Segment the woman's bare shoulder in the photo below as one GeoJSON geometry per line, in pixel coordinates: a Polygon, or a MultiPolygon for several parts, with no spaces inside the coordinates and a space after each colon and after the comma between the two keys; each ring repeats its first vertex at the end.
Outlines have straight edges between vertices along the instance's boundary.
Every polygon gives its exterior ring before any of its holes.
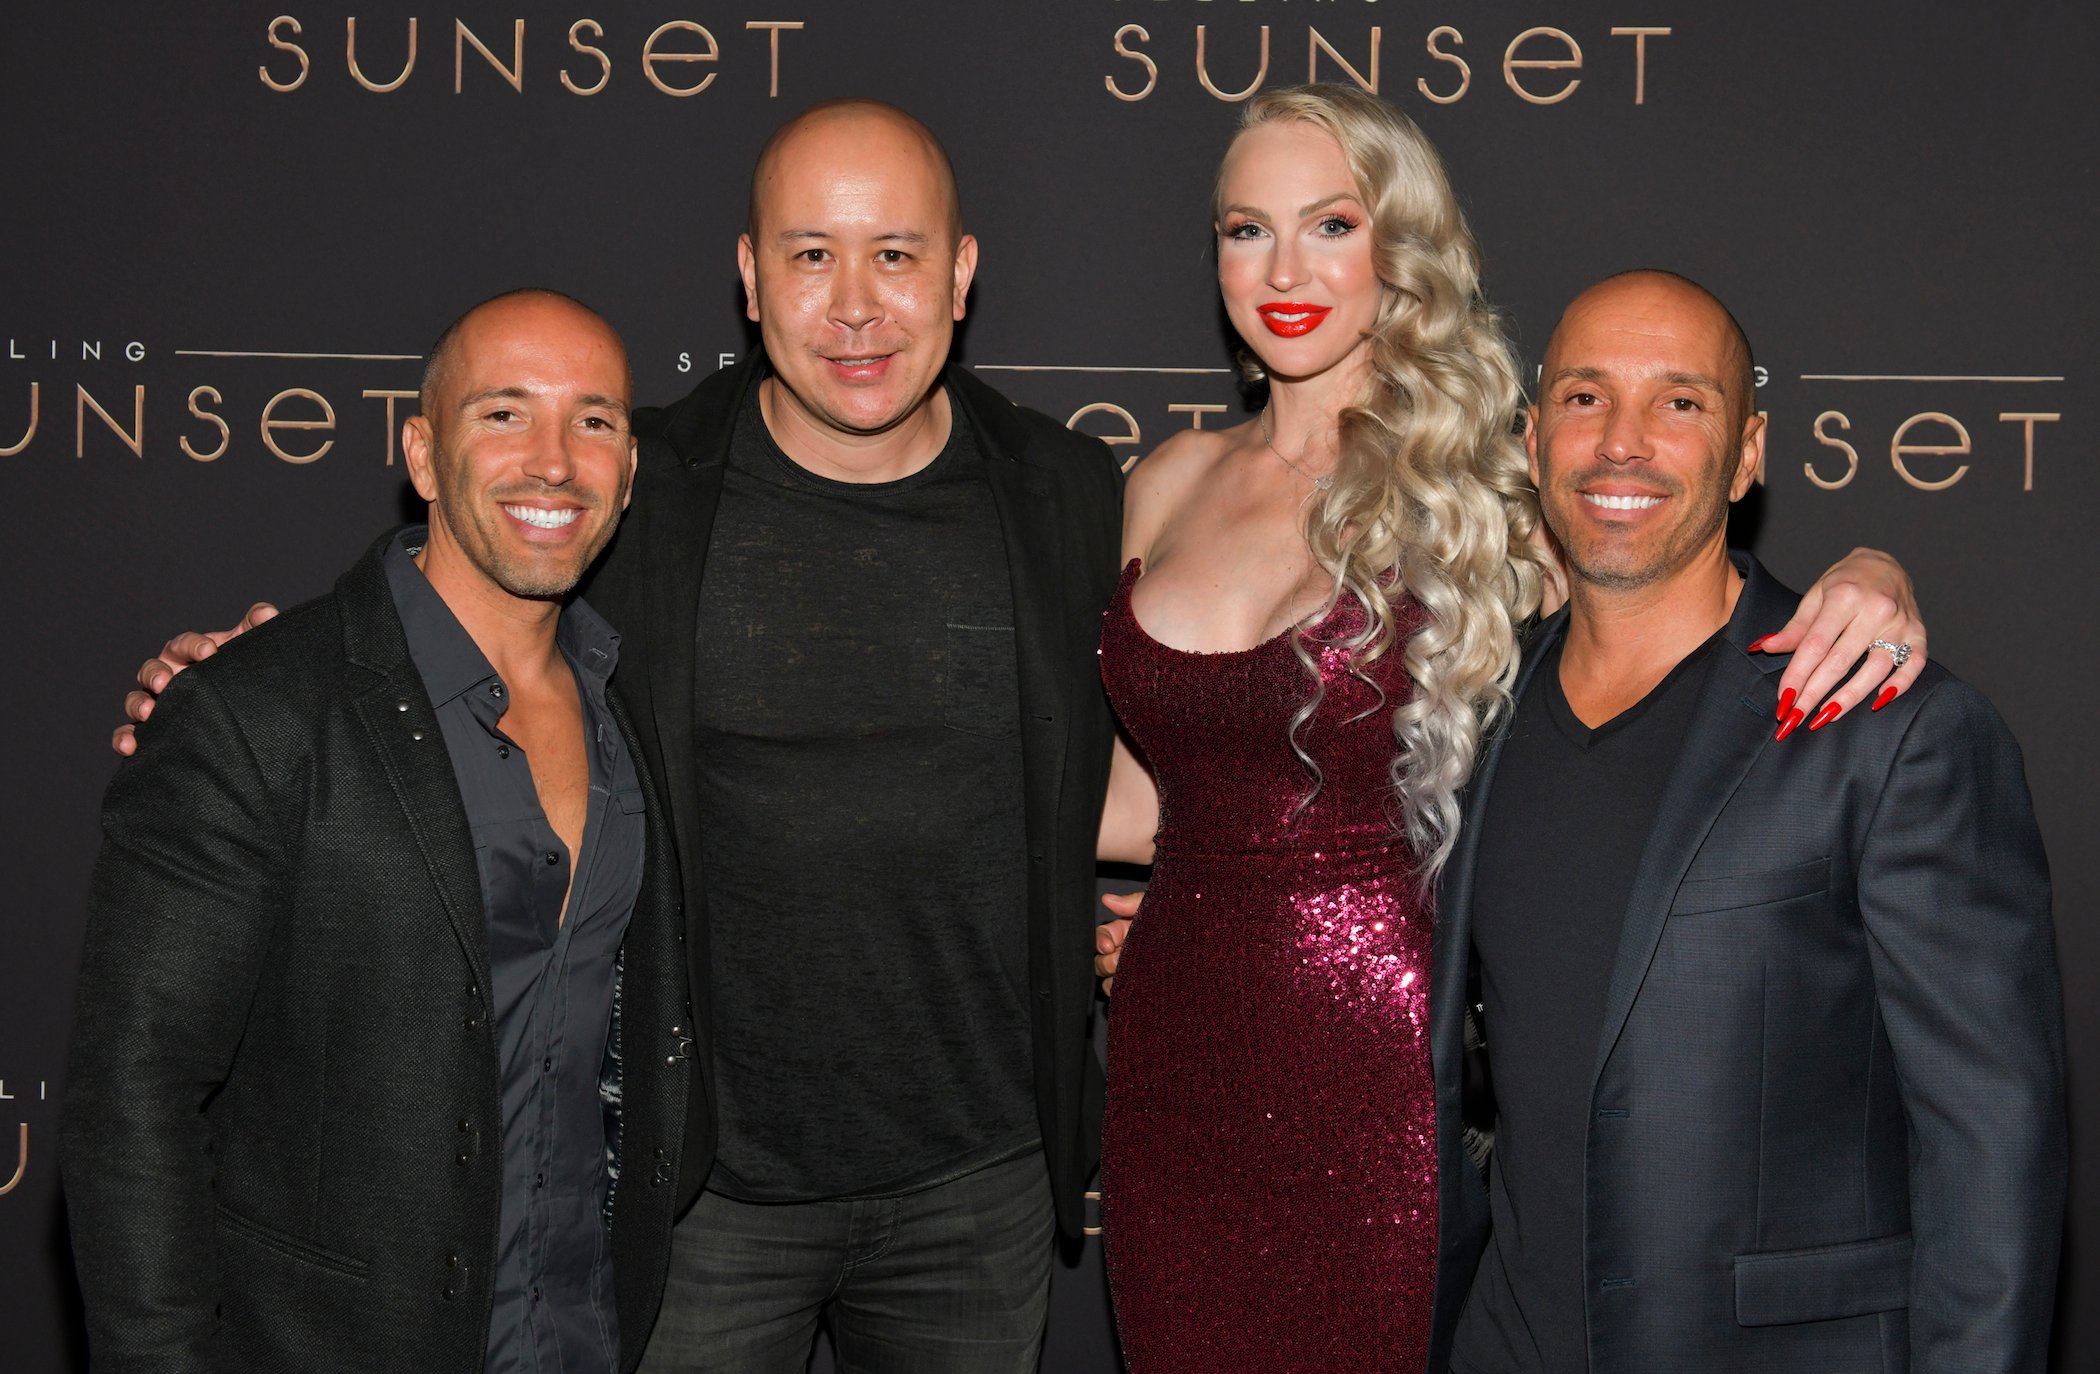
{"type": "Polygon", "coordinates": [[[1134,460],[1127,469],[1128,482],[1135,496],[1142,488],[1146,494],[1161,494],[1199,483],[1244,442],[1244,425],[1218,431],[1189,428],[1176,432],[1148,454],[1134,460]]]}
{"type": "Polygon", "coordinates": [[[1216,432],[1191,428],[1178,431],[1145,456],[1134,461],[1127,472],[1124,525],[1124,557],[1144,557],[1154,537],[1191,498],[1195,496],[1242,441],[1243,426],[1216,432]]]}

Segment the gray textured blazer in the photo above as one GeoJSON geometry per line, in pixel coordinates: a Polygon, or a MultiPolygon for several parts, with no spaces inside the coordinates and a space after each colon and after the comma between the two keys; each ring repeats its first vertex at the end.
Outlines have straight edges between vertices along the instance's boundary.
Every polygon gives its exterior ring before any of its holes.
{"type": "MultiPolygon", "coordinates": [[[[1665,793],[1632,889],[1593,1068],[1585,1208],[1588,1339],[1592,1374],[1777,1371],[1781,1374],[1987,1374],[2045,1368],[2066,1176],[2062,1016],[2046,868],[2016,743],[1982,696],[1935,665],[1888,707],[1774,743],[1779,658],[1743,652],[1753,635],[1787,620],[1799,598],[1741,555],[1747,581],[1665,793]]],[[[1479,820],[1492,803],[1499,739],[1484,752],[1437,911],[1433,1035],[1439,1109],[1442,1231],[1432,1369],[1441,1369],[1487,1233],[1486,1195],[1459,1142],[1462,1025],[1479,820]]],[[[1545,622],[1527,649],[1518,695],[1565,624],[1565,614],[1545,622]]]]}
{"type": "MultiPolygon", "coordinates": [[[[321,599],[281,615],[175,679],[109,789],[85,946],[60,1146],[62,1174],[96,1371],[479,1372],[487,1338],[501,1173],[498,1060],[490,1016],[486,921],[471,836],[434,711],[412,665],[379,559],[384,538],[321,599]]],[[[622,1104],[612,1238],[625,1369],[637,1363],[662,1291],[684,1110],[688,1005],[676,886],[659,804],[643,772],[651,824],[644,882],[622,952],[622,1104]]]]}

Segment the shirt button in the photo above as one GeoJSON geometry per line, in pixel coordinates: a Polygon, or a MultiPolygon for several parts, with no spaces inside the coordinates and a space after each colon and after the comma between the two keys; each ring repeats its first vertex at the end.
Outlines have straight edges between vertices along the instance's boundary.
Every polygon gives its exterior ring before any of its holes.
{"type": "Polygon", "coordinates": [[[509,745],[505,744],[499,744],[497,750],[499,758],[506,759],[510,756],[511,750],[509,745]]]}
{"type": "Polygon", "coordinates": [[[499,682],[491,685],[489,691],[490,697],[500,699],[504,696],[504,689],[501,683],[499,682]]]}
{"type": "Polygon", "coordinates": [[[543,1071],[551,1072],[552,1066],[552,1057],[548,1057],[543,1060],[543,1071]]]}
{"type": "Polygon", "coordinates": [[[545,1177],[543,1173],[535,1175],[534,1185],[536,1188],[545,1186],[545,1177]]]}
{"type": "Polygon", "coordinates": [[[545,853],[544,858],[545,863],[550,866],[558,864],[559,860],[559,854],[555,851],[550,850],[545,853]]]}

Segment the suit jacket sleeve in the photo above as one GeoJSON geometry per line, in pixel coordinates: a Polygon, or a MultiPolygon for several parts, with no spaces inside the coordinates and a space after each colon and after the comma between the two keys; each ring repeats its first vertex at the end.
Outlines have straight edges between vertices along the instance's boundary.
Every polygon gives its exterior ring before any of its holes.
{"type": "Polygon", "coordinates": [[[247,742],[208,673],[194,670],[178,677],[107,792],[83,956],[59,1154],[96,1370],[189,1371],[209,1368],[219,1287],[207,1107],[234,1059],[275,913],[281,909],[284,867],[278,820],[247,742]]]}
{"type": "Polygon", "coordinates": [[[1907,729],[1862,850],[1858,889],[1880,1005],[1912,1134],[1911,1217],[1915,1242],[1910,1313],[1913,1374],[1988,1374],[1993,1371],[2042,1371],[2046,1363],[2066,1174],[2061,993],[2055,959],[2047,868],[2017,745],[1989,703],[1963,683],[1936,683],[1907,729]]]}

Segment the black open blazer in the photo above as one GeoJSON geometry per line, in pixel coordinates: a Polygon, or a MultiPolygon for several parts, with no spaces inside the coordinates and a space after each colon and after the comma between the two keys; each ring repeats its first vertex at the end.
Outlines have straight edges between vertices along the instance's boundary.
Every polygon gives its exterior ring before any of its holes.
{"type": "MultiPolygon", "coordinates": [[[[1116,585],[1120,540],[1120,474],[1104,444],[1007,400],[957,365],[943,379],[979,438],[1006,546],[1015,619],[1029,872],[1028,927],[1035,1095],[1061,1230],[1076,1235],[1083,1215],[1082,1193],[1097,1162],[1102,1074],[1090,1042],[1096,844],[1114,729],[1096,661],[1101,617],[1116,585]]],[[[615,690],[630,704],[647,758],[669,800],[683,882],[692,983],[704,996],[710,980],[705,875],[700,871],[693,710],[698,601],[733,423],[766,368],[760,357],[714,373],[674,406],[637,412],[641,459],[631,511],[586,591],[590,600],[624,636],[615,690]]],[[[697,1198],[712,1165],[716,1139],[708,1027],[702,1018],[679,1192],[681,1210],[697,1198]]]]}
{"type": "MultiPolygon", "coordinates": [[[[96,1371],[164,1374],[243,1371],[481,1371],[487,1338],[501,1179],[498,1058],[490,1016],[486,919],[471,835],[435,713],[413,667],[379,557],[389,534],[323,597],[257,628],[175,679],[109,789],[85,943],[60,1145],[62,1173],[96,1371]]],[[[622,951],[620,1163],[611,1233],[625,1370],[637,1364],[663,1288],[686,1095],[690,1013],[664,811],[643,768],[650,825],[644,881],[622,951]]]]}

